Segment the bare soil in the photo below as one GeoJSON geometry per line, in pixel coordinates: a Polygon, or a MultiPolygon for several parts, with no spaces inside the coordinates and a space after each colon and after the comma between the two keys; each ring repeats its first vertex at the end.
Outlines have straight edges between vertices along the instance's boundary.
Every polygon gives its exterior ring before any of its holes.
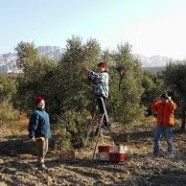
{"type": "MultiPolygon", "coordinates": [[[[48,185],[50,186],[73,185],[110,185],[143,186],[165,186],[163,185],[172,186],[182,186],[186,185],[186,134],[178,131],[174,131],[174,142],[175,158],[167,158],[166,153],[167,145],[165,139],[162,139],[161,146],[162,152],[162,156],[158,158],[154,158],[152,152],[153,148],[152,133],[152,124],[138,125],[131,127],[128,126],[124,128],[119,125],[115,124],[112,127],[113,135],[115,143],[119,143],[128,147],[128,161],[117,163],[103,162],[95,160],[91,162],[91,159],[95,143],[88,143],[87,147],[82,149],[76,150],[76,157],[75,161],[64,162],[60,160],[57,152],[52,144],[50,146],[49,152],[46,159],[46,165],[49,169],[47,171],[39,169],[36,165],[37,156],[36,155],[34,145],[30,143],[24,143],[27,138],[27,134],[15,135],[7,135],[4,133],[0,138],[0,186],[16,186],[20,185],[31,186],[44,186],[48,185]]],[[[109,144],[108,140],[99,139],[99,144],[109,144]]]]}

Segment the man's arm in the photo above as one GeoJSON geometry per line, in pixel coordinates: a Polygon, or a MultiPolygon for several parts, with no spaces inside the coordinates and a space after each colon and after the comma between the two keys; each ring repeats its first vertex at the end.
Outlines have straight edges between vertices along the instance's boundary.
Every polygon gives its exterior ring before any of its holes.
{"type": "Polygon", "coordinates": [[[91,70],[88,70],[87,68],[87,73],[88,77],[89,77],[93,80],[101,79],[103,77],[99,74],[101,73],[97,73],[91,70]]]}
{"type": "Polygon", "coordinates": [[[88,69],[89,68],[83,67],[83,70],[84,74],[88,76],[93,80],[100,78],[101,78],[101,77],[100,73],[97,73],[93,71],[88,69]]]}
{"type": "Polygon", "coordinates": [[[170,112],[172,112],[177,109],[175,108],[177,107],[175,103],[172,101],[170,97],[169,98],[168,100],[170,112]]]}

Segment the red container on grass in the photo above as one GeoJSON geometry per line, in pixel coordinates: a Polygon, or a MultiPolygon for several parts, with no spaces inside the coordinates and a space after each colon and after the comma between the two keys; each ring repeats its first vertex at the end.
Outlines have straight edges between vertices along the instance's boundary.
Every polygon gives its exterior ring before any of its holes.
{"type": "Polygon", "coordinates": [[[103,146],[98,146],[98,151],[99,153],[106,152],[111,153],[109,152],[114,152],[116,148],[116,146],[108,145],[101,145],[103,146]]]}
{"type": "Polygon", "coordinates": [[[127,155],[124,153],[109,153],[109,161],[114,162],[122,162],[127,160],[127,155]]]}
{"type": "Polygon", "coordinates": [[[98,154],[98,159],[101,161],[109,161],[109,153],[107,152],[102,152],[98,154]]]}

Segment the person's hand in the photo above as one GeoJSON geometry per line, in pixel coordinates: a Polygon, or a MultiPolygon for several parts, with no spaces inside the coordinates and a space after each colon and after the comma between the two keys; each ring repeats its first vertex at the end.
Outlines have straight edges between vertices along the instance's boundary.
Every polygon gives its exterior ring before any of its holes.
{"type": "Polygon", "coordinates": [[[173,101],[172,100],[170,96],[167,98],[168,103],[169,102],[173,101]]]}
{"type": "Polygon", "coordinates": [[[37,141],[35,140],[37,139],[33,138],[32,137],[31,142],[35,143],[37,141]]]}

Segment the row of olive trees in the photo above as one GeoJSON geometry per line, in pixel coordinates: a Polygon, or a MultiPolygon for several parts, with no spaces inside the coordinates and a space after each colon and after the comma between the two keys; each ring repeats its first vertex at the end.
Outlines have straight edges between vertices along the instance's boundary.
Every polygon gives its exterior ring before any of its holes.
{"type": "Polygon", "coordinates": [[[182,114],[182,128],[184,131],[185,121],[185,104],[186,100],[185,95],[185,62],[177,64],[173,63],[168,64],[165,70],[155,75],[148,72],[142,72],[141,64],[139,60],[134,58],[131,53],[131,46],[128,44],[120,44],[115,51],[102,51],[98,42],[94,39],[90,39],[83,43],[81,38],[77,37],[73,37],[67,40],[66,50],[60,61],[55,61],[38,55],[35,47],[33,43],[28,43],[22,42],[17,45],[16,49],[18,58],[17,63],[19,67],[23,70],[23,73],[19,74],[16,81],[13,84],[14,90],[6,90],[5,84],[3,89],[1,99],[3,99],[6,92],[13,92],[13,102],[20,112],[30,112],[35,106],[34,101],[35,95],[42,95],[46,98],[47,104],[47,108],[53,121],[57,121],[67,128],[74,137],[84,132],[85,126],[87,121],[86,118],[92,114],[94,109],[93,84],[83,74],[83,66],[95,70],[100,59],[107,61],[110,78],[110,92],[108,102],[108,108],[109,114],[114,120],[125,124],[137,121],[143,116],[144,109],[144,105],[148,107],[153,100],[163,91],[175,92],[176,97],[180,97],[176,101],[182,114]]]}
{"type": "Polygon", "coordinates": [[[71,39],[67,40],[66,50],[62,58],[58,63],[54,61],[38,56],[34,47],[33,44],[21,42],[16,49],[18,56],[18,65],[22,68],[24,73],[19,75],[18,82],[18,94],[22,99],[17,99],[19,102],[19,108],[25,110],[32,108],[34,96],[38,94],[42,94],[47,98],[48,108],[52,115],[60,116],[68,112],[92,112],[93,96],[93,85],[83,75],[82,68],[85,66],[95,70],[98,62],[100,58],[105,59],[108,63],[110,78],[110,96],[108,105],[111,115],[120,122],[127,123],[132,122],[140,118],[143,109],[140,105],[141,96],[143,92],[141,84],[143,74],[142,73],[140,62],[131,55],[131,49],[128,44],[120,45],[118,46],[117,50],[112,52],[108,51],[102,52],[99,43],[93,39],[88,40],[85,45],[79,37],[74,37],[71,39]]]}
{"type": "Polygon", "coordinates": [[[127,44],[122,44],[118,46],[117,50],[113,51],[102,51],[99,43],[94,39],[90,39],[83,43],[81,38],[77,37],[72,37],[72,39],[67,40],[66,50],[60,61],[58,62],[37,55],[35,47],[32,43],[27,43],[23,42],[19,43],[16,49],[18,58],[17,64],[24,72],[17,77],[17,91],[15,104],[21,112],[30,111],[34,108],[34,99],[36,95],[42,95],[46,98],[47,104],[47,108],[53,121],[57,121],[63,125],[70,132],[71,136],[79,136],[84,132],[86,124],[86,118],[92,114],[94,109],[94,101],[93,92],[94,86],[83,73],[83,67],[95,70],[100,59],[106,60],[108,64],[108,68],[110,76],[110,93],[108,103],[109,116],[120,122],[127,124],[139,120],[143,112],[143,108],[140,104],[140,102],[143,91],[141,84],[143,75],[140,62],[136,59],[134,59],[131,53],[131,47],[127,44]]]}

